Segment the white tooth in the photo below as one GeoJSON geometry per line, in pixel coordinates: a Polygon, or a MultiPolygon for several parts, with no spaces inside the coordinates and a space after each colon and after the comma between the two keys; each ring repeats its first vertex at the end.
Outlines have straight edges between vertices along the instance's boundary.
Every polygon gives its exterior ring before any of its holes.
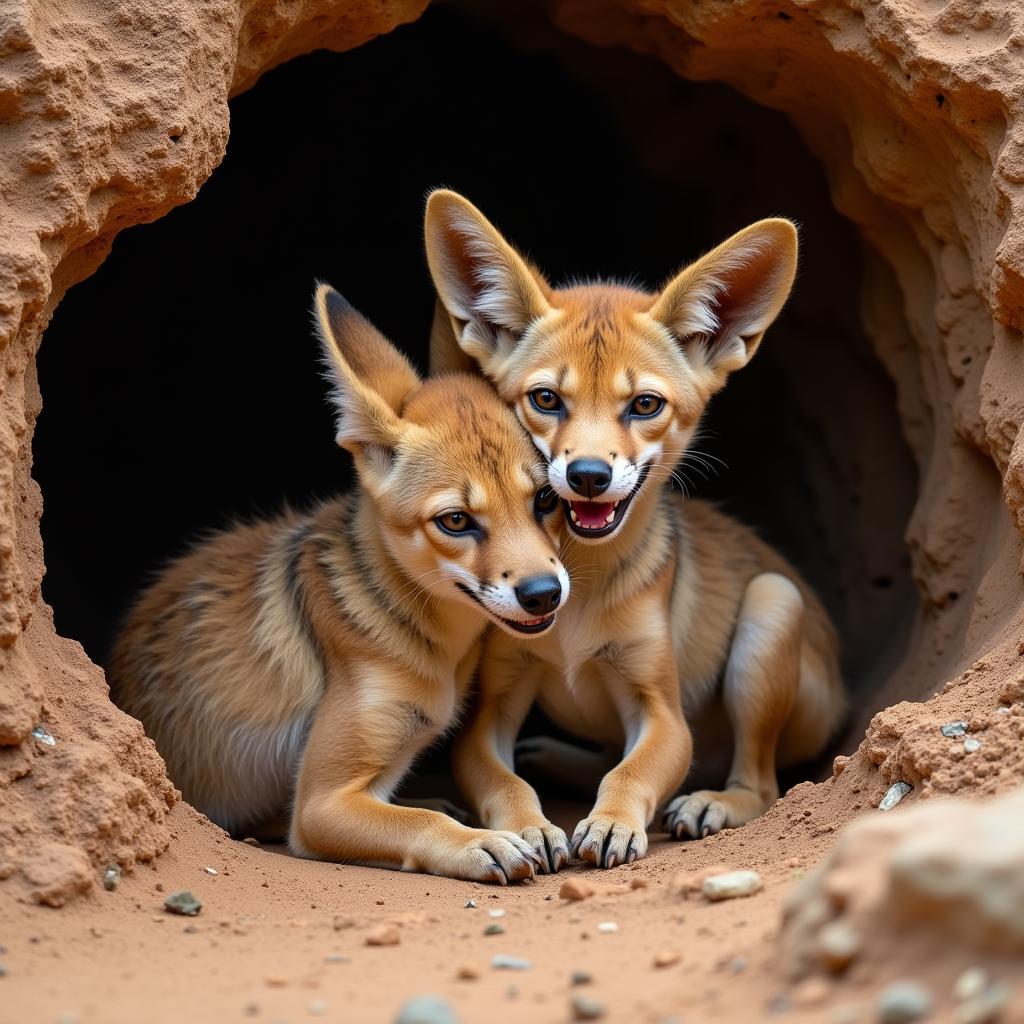
{"type": "Polygon", "coordinates": [[[574,510],[570,506],[571,519],[573,523],[578,523],[578,519],[577,515],[574,510]]]}
{"type": "Polygon", "coordinates": [[[606,525],[611,523],[615,517],[615,510],[614,507],[608,515],[605,521],[606,525]]]}

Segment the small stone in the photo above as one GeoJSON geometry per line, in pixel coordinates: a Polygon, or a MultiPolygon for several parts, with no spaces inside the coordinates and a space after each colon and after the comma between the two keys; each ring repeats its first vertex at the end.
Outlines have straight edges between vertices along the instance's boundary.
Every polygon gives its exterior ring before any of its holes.
{"type": "Polygon", "coordinates": [[[209,866],[203,868],[204,872],[212,876],[216,876],[219,872],[214,868],[209,866]]]}
{"type": "Polygon", "coordinates": [[[264,982],[268,987],[277,988],[282,988],[286,987],[288,983],[286,977],[275,975],[265,977],[264,982]]]}
{"type": "Polygon", "coordinates": [[[476,909],[477,905],[476,901],[472,899],[468,899],[464,905],[464,909],[476,909]]]}
{"type": "Polygon", "coordinates": [[[313,1000],[308,1005],[307,1009],[310,1014],[316,1016],[322,1016],[326,1014],[328,1007],[327,1001],[321,1000],[313,1000]]]}
{"type": "Polygon", "coordinates": [[[573,901],[579,901],[587,899],[594,894],[595,890],[592,884],[580,878],[572,877],[563,882],[559,890],[559,897],[566,900],[573,901]]]}
{"type": "Polygon", "coordinates": [[[881,992],[876,1003],[877,1017],[879,1024],[911,1024],[926,1017],[932,1010],[932,999],[928,991],[919,983],[912,981],[899,981],[891,984],[881,992]]]}
{"type": "Polygon", "coordinates": [[[490,917],[496,919],[506,916],[506,911],[503,909],[493,909],[488,912],[490,917]]]}
{"type": "Polygon", "coordinates": [[[199,932],[199,928],[195,925],[191,924],[187,924],[182,930],[184,934],[196,934],[199,932]]]}
{"type": "Polygon", "coordinates": [[[966,753],[973,753],[980,749],[982,745],[981,741],[973,737],[969,737],[964,740],[963,748],[966,753]]]}
{"type": "Polygon", "coordinates": [[[743,957],[735,957],[728,963],[728,967],[731,973],[736,974],[742,973],[747,968],[747,960],[743,957]]]}
{"type": "Polygon", "coordinates": [[[680,872],[673,877],[670,883],[671,891],[686,898],[701,892],[705,879],[714,875],[727,873],[731,870],[727,865],[716,864],[700,870],[687,872],[680,872]]]}
{"type": "Polygon", "coordinates": [[[527,971],[532,969],[532,962],[529,960],[508,955],[502,954],[495,954],[491,960],[491,966],[496,969],[503,970],[527,971]]]}
{"type": "Polygon", "coordinates": [[[479,979],[481,973],[478,968],[470,965],[463,965],[458,970],[456,976],[459,980],[471,981],[479,979]]]}
{"type": "Polygon", "coordinates": [[[395,1024],[458,1024],[459,1019],[451,1005],[438,995],[424,994],[412,998],[403,1005],[395,1019],[395,1024]]]}
{"type": "Polygon", "coordinates": [[[855,930],[843,921],[833,921],[822,928],[818,937],[818,957],[824,967],[833,974],[842,974],[860,953],[862,948],[860,937],[855,930]]]}
{"type": "Polygon", "coordinates": [[[497,923],[493,923],[486,926],[483,932],[484,936],[500,935],[505,933],[505,930],[503,926],[497,923]]]}
{"type": "Polygon", "coordinates": [[[46,746],[52,747],[56,745],[56,740],[43,725],[39,725],[31,730],[31,736],[38,742],[46,746]]]}
{"type": "Polygon", "coordinates": [[[982,967],[971,967],[963,971],[956,980],[953,987],[953,995],[957,1002],[962,1002],[971,999],[985,991],[988,986],[988,974],[982,967]]]}
{"type": "Polygon", "coordinates": [[[103,886],[106,891],[115,891],[118,887],[120,883],[122,875],[121,868],[117,865],[110,865],[105,869],[103,877],[103,886]]]}
{"type": "Polygon", "coordinates": [[[902,781],[898,781],[890,786],[883,797],[879,805],[879,810],[886,811],[890,810],[902,801],[906,795],[910,793],[913,787],[909,784],[902,781]]]}
{"type": "Polygon", "coordinates": [[[5,977],[8,972],[6,965],[0,963],[0,977],[5,977]]]}
{"type": "Polygon", "coordinates": [[[966,1000],[957,1007],[953,1016],[953,1024],[996,1024],[1003,1019],[1011,995],[1009,987],[1003,983],[995,983],[982,992],[966,1000]]]}
{"type": "Polygon", "coordinates": [[[259,846],[259,840],[255,838],[250,836],[243,839],[243,843],[252,846],[259,846]]]}
{"type": "Polygon", "coordinates": [[[552,901],[555,897],[551,894],[549,894],[544,896],[544,900],[547,901],[552,901]]]}
{"type": "Polygon", "coordinates": [[[385,905],[385,903],[384,899],[377,899],[375,902],[377,906],[381,906],[385,905]]]}
{"type": "Polygon", "coordinates": [[[953,738],[963,736],[967,731],[968,723],[962,720],[959,720],[944,724],[940,728],[941,733],[944,737],[953,738]]]}
{"type": "Polygon", "coordinates": [[[646,878],[638,877],[630,880],[630,888],[634,890],[644,889],[649,887],[649,882],[646,878]]]}
{"type": "Polygon", "coordinates": [[[593,980],[592,974],[584,970],[574,970],[570,977],[570,985],[575,986],[590,984],[593,980]]]}
{"type": "Polygon", "coordinates": [[[822,1005],[828,998],[831,990],[829,984],[823,979],[819,977],[810,977],[800,983],[792,990],[791,997],[792,1005],[803,1009],[815,1008],[822,1005]]]}
{"type": "Polygon", "coordinates": [[[333,929],[336,931],[340,931],[349,929],[355,926],[356,922],[353,918],[347,915],[336,915],[333,919],[333,929]]]}
{"type": "Polygon", "coordinates": [[[571,1005],[573,1021],[589,1021],[602,1019],[605,1015],[606,1009],[603,1003],[585,996],[577,995],[572,998],[571,1005]]]}
{"type": "Polygon", "coordinates": [[[763,889],[763,882],[758,872],[746,870],[747,871],[735,871],[709,877],[704,880],[702,887],[703,894],[708,900],[717,901],[751,895],[763,889]]]}
{"type": "Polygon", "coordinates": [[[332,953],[324,956],[324,962],[328,964],[348,963],[351,962],[351,958],[339,953],[332,953]]]}
{"type": "Polygon", "coordinates": [[[374,947],[395,946],[399,944],[401,940],[399,929],[394,925],[382,925],[370,930],[365,937],[365,945],[374,947]]]}
{"type": "Polygon", "coordinates": [[[202,901],[187,890],[181,890],[171,894],[164,900],[164,909],[170,913],[188,916],[197,916],[202,908],[202,901]]]}
{"type": "Polygon", "coordinates": [[[681,956],[677,951],[671,950],[665,950],[656,954],[653,962],[655,967],[660,968],[664,968],[673,966],[680,962],[681,956]]]}
{"type": "Polygon", "coordinates": [[[609,921],[597,923],[597,931],[600,933],[613,933],[618,931],[618,927],[617,923],[609,921]]]}

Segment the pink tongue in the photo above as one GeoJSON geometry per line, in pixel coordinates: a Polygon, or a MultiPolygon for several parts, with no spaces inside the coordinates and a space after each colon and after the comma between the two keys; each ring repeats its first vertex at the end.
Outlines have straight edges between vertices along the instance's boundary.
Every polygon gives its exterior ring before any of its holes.
{"type": "Polygon", "coordinates": [[[597,529],[605,526],[608,515],[614,507],[614,503],[604,502],[582,502],[572,501],[571,506],[577,517],[578,524],[585,529],[597,529]]]}

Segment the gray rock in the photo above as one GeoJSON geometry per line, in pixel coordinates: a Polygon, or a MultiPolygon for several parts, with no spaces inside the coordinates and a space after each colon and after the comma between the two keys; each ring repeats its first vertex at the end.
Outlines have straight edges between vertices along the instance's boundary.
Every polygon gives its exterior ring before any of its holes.
{"type": "Polygon", "coordinates": [[[473,909],[477,908],[477,903],[472,899],[468,899],[464,905],[464,908],[469,909],[473,909]]]}
{"type": "Polygon", "coordinates": [[[525,959],[503,954],[497,954],[492,957],[491,964],[493,968],[498,969],[524,971],[531,970],[533,965],[530,960],[525,959]]]}
{"type": "Polygon", "coordinates": [[[968,722],[960,720],[944,724],[939,728],[944,737],[951,738],[962,736],[966,733],[968,726],[968,722]]]}
{"type": "Polygon", "coordinates": [[[578,995],[573,997],[571,1004],[573,1020],[578,1021],[587,1021],[598,1020],[604,1017],[606,1013],[606,1008],[603,1003],[585,996],[578,995]]]}
{"type": "Polygon", "coordinates": [[[924,1019],[932,1010],[932,999],[930,993],[919,983],[907,980],[894,982],[884,989],[879,996],[876,1005],[878,1024],[909,1024],[924,1019]]]}
{"type": "Polygon", "coordinates": [[[404,1004],[395,1019],[395,1024],[459,1024],[459,1019],[451,1005],[446,1000],[436,995],[426,994],[414,997],[404,1004]]]}
{"type": "Polygon", "coordinates": [[[122,874],[120,867],[116,865],[110,865],[105,870],[103,878],[103,886],[106,891],[112,891],[116,890],[120,883],[122,874]]]}
{"type": "Polygon", "coordinates": [[[56,745],[56,740],[48,731],[44,726],[40,724],[31,730],[31,736],[38,742],[46,746],[52,747],[56,745]]]}
{"type": "Polygon", "coordinates": [[[574,970],[570,978],[570,984],[573,986],[577,986],[591,983],[594,980],[592,974],[584,970],[574,970]]]}
{"type": "Polygon", "coordinates": [[[188,916],[197,916],[202,908],[202,901],[187,890],[183,890],[172,893],[165,899],[164,906],[165,910],[171,913],[188,916]]]}
{"type": "Polygon", "coordinates": [[[497,923],[493,923],[488,925],[487,925],[483,932],[485,936],[497,935],[504,934],[505,930],[503,926],[497,923]]]}
{"type": "Polygon", "coordinates": [[[909,784],[902,781],[898,781],[890,786],[879,804],[879,810],[886,811],[890,810],[902,801],[906,795],[910,793],[913,787],[909,784]]]}

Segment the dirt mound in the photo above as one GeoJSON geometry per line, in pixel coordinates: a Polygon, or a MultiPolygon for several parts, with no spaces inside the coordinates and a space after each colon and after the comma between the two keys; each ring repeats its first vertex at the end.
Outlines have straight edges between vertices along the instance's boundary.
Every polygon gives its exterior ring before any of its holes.
{"type": "MultiPolygon", "coordinates": [[[[645,873],[718,862],[737,868],[811,862],[826,851],[839,827],[878,804],[893,782],[909,784],[908,806],[932,794],[991,794],[1024,782],[1021,708],[1024,675],[1021,564],[1024,517],[1024,375],[1019,354],[1024,315],[1024,12],[1015,0],[958,0],[940,5],[904,0],[818,4],[783,0],[742,0],[728,4],[554,0],[551,14],[561,27],[599,45],[617,43],[655,54],[687,78],[721,80],[790,116],[828,172],[836,206],[858,227],[865,242],[864,318],[872,343],[897,386],[900,422],[920,468],[921,488],[906,538],[921,602],[909,647],[857,714],[864,741],[823,785],[802,784],[753,826],[689,848],[659,847],[645,873]]],[[[116,5],[72,5],[55,12],[23,5],[0,14],[0,180],[7,205],[0,226],[0,904],[29,929],[32,902],[58,905],[91,890],[80,911],[88,917],[105,898],[98,885],[107,865],[120,864],[148,914],[136,865],[156,858],[178,836],[172,875],[189,855],[227,842],[213,826],[189,816],[140,726],[111,706],[101,672],[74,642],[58,638],[39,592],[44,563],[39,531],[42,497],[31,477],[32,426],[41,406],[33,360],[49,317],[67,288],[97,268],[120,229],[154,219],[193,196],[223,156],[228,130],[228,98],[275,64],[315,47],[349,48],[420,14],[422,0],[331,4],[318,0],[285,5],[270,2],[150,5],[128,0],[116,5]]],[[[332,887],[324,866],[301,865],[293,896],[332,887]]],[[[387,892],[462,892],[454,883],[388,878],[387,892]]],[[[258,870],[245,851],[229,855],[239,873],[258,870]]],[[[917,957],[923,948],[892,941],[893,957],[917,957]]],[[[743,946],[711,923],[712,945],[743,946]]],[[[888,850],[888,824],[862,842],[888,850]]],[[[653,913],[652,900],[640,891],[621,898],[653,913]]],[[[772,889],[749,900],[775,907],[772,889]]],[[[656,926],[671,930],[671,918],[659,911],[656,926]]]]}

